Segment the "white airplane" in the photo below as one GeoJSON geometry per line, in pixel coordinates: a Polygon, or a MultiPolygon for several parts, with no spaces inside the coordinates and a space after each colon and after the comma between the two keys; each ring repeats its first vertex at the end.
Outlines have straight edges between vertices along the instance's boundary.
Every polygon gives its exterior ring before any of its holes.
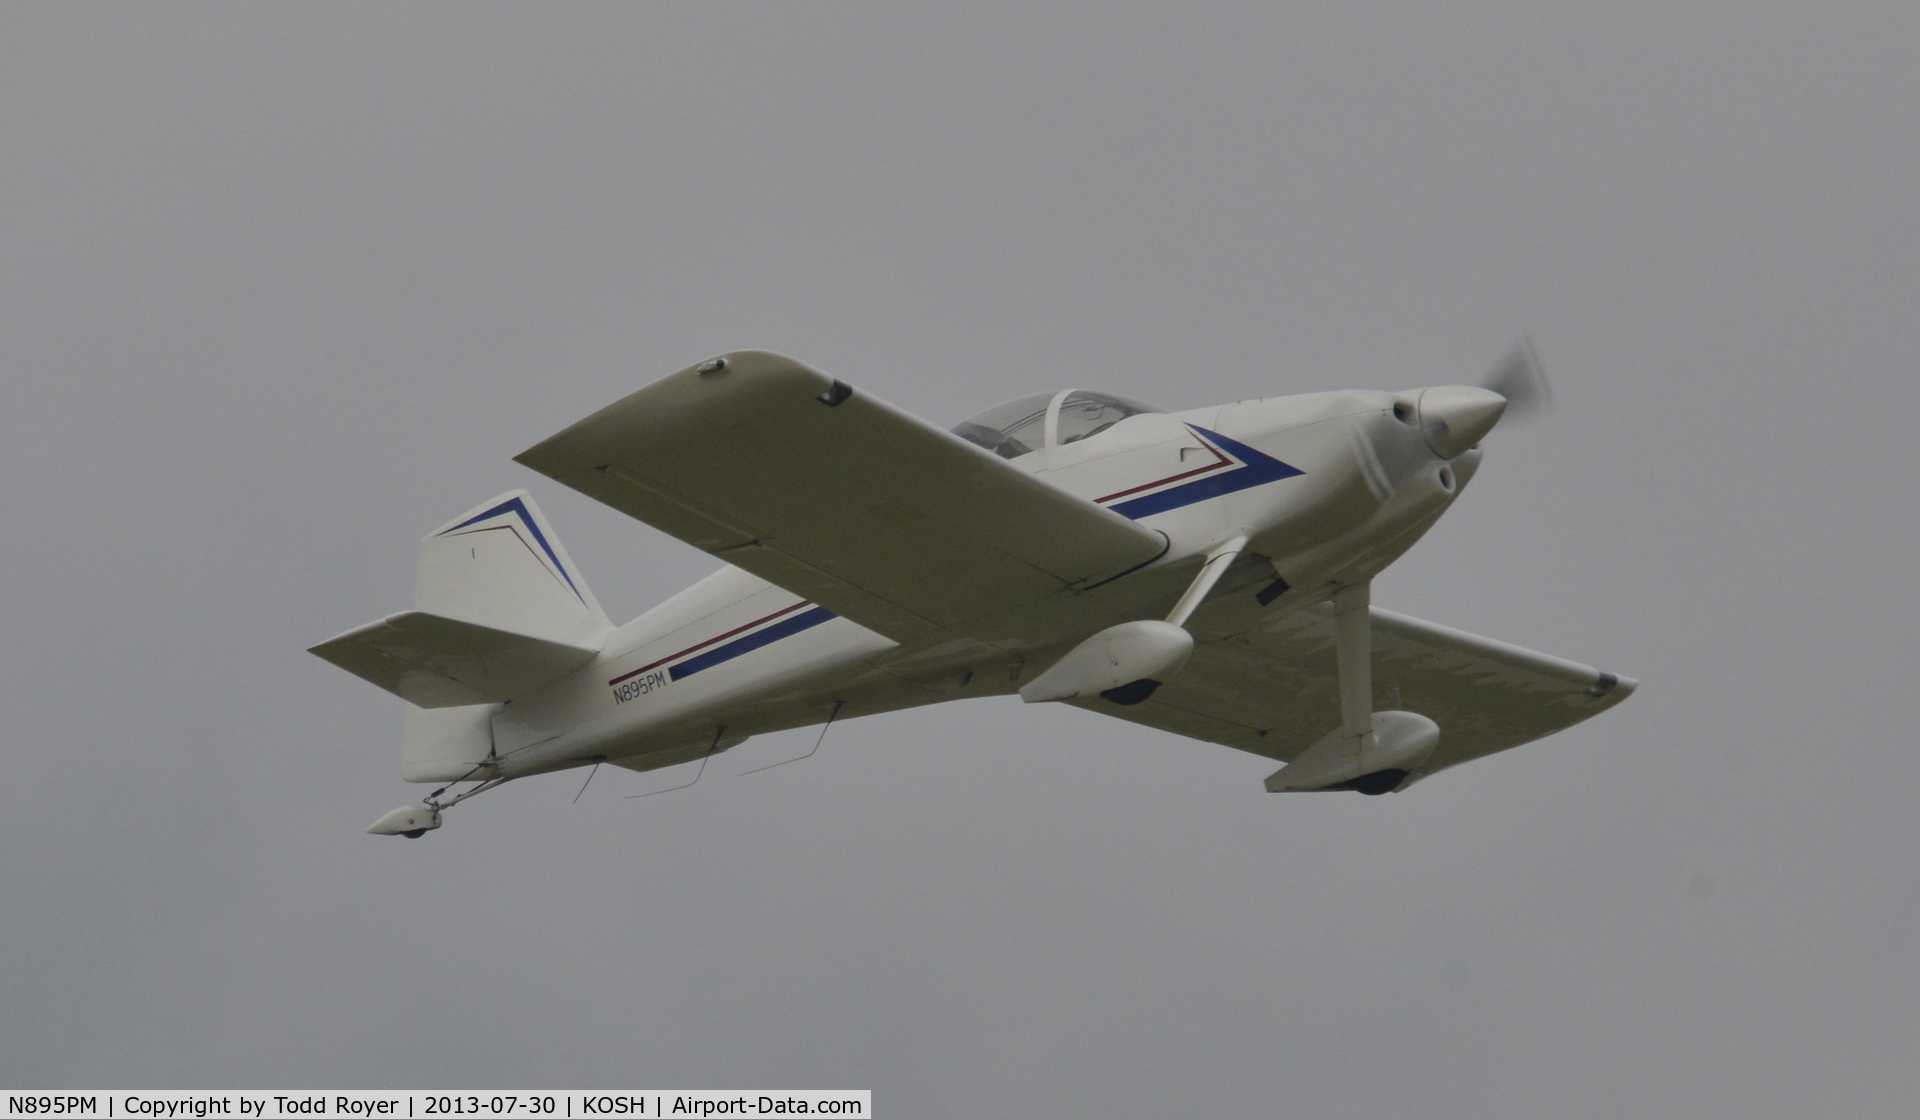
{"type": "Polygon", "coordinates": [[[605,762],[642,772],[708,758],[754,735],[957,699],[1018,693],[1026,703],[1055,701],[1278,760],[1268,790],[1390,793],[1438,771],[1552,734],[1621,702],[1637,683],[1620,675],[1370,607],[1369,582],[1434,524],[1477,472],[1485,438],[1509,407],[1534,406],[1546,391],[1528,346],[1482,387],[1446,386],[1401,392],[1343,391],[1276,397],[1172,413],[1103,393],[1070,390],[1013,401],[945,431],[788,358],[761,351],[729,352],[641,389],[519,455],[516,461],[714,555],[725,567],[622,627],[612,625],[528,493],[513,490],[458,517],[420,542],[414,608],[340,635],[311,652],[407,700],[401,776],[442,788],[380,819],[368,832],[419,837],[454,803],[518,777],[605,762]]]}

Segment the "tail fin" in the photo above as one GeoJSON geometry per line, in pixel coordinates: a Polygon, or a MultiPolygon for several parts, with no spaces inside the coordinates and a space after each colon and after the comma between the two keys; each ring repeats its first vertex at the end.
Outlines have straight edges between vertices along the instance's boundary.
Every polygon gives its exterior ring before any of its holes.
{"type": "Polygon", "coordinates": [[[515,490],[486,503],[425,538],[419,548],[415,609],[363,626],[313,648],[311,652],[425,709],[493,703],[521,696],[591,661],[612,627],[528,494],[515,490]]]}
{"type": "Polygon", "coordinates": [[[424,538],[419,547],[414,610],[546,641],[597,649],[612,626],[528,492],[514,490],[486,502],[424,538]]]}
{"type": "Polygon", "coordinates": [[[554,533],[526,492],[517,489],[485,503],[424,538],[419,547],[414,608],[347,632],[310,650],[316,655],[410,701],[403,742],[402,771],[406,781],[423,782],[495,777],[491,721],[501,702],[522,696],[592,661],[612,627],[554,533]]]}

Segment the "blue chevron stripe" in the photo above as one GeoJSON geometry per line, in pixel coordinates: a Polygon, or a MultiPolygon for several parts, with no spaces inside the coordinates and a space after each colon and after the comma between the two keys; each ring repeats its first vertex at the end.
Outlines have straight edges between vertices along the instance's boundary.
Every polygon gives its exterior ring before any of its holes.
{"type": "Polygon", "coordinates": [[[584,605],[584,597],[554,549],[543,534],[522,500],[517,496],[505,502],[449,528],[438,535],[444,536],[504,513],[515,513],[558,570],[569,587],[584,605]]]}
{"type": "Polygon", "coordinates": [[[1212,431],[1189,424],[1190,429],[1215,443],[1241,462],[1241,466],[1162,491],[1106,507],[1122,515],[1135,520],[1279,480],[1304,474],[1302,470],[1212,431]]]}

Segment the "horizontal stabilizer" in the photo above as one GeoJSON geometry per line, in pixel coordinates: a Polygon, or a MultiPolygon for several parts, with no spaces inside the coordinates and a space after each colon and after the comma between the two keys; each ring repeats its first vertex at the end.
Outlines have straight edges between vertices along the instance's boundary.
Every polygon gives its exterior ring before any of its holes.
{"type": "Polygon", "coordinates": [[[521,696],[592,661],[597,649],[541,639],[418,611],[408,611],[362,626],[312,648],[310,652],[425,709],[501,702],[521,696]]]}

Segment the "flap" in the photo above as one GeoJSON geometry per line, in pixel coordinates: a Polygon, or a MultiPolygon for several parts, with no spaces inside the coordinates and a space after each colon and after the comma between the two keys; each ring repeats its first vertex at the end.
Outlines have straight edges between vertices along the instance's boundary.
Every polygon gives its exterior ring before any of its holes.
{"type": "Polygon", "coordinates": [[[591,661],[598,650],[539,639],[418,611],[409,610],[353,630],[312,648],[312,653],[425,709],[499,702],[521,696],[591,661]]]}
{"type": "Polygon", "coordinates": [[[956,626],[1115,577],[1157,558],[1167,547],[1165,536],[1057,488],[961,439],[780,355],[747,350],[674,374],[627,397],[517,456],[517,461],[879,633],[903,642],[931,641],[956,626]]]}
{"type": "MultiPolygon", "coordinates": [[[[1372,614],[1374,710],[1402,709],[1430,717],[1441,727],[1441,739],[1422,775],[1535,740],[1585,720],[1627,698],[1638,682],[1581,664],[1375,608],[1372,614]]],[[[1198,644],[1186,668],[1143,704],[1125,708],[1101,701],[1078,703],[1090,710],[1288,762],[1340,722],[1331,610],[1325,604],[1286,615],[1254,629],[1198,644]]]]}

